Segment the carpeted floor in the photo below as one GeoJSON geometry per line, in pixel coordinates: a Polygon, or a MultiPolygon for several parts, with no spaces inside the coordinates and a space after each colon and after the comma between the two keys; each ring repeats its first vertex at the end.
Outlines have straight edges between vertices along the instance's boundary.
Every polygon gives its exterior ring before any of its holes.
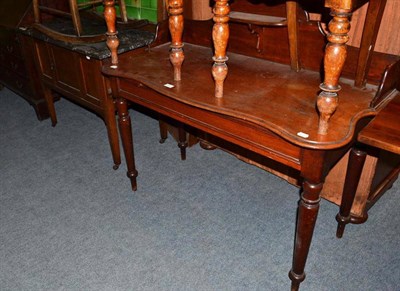
{"type": "MultiPolygon", "coordinates": [[[[287,274],[291,266],[293,240],[298,191],[286,182],[257,168],[244,163],[221,151],[205,151],[196,146],[190,149],[186,161],[180,161],[179,149],[171,137],[163,144],[158,144],[159,134],[157,121],[132,110],[136,161],[139,172],[137,192],[133,193],[125,173],[125,163],[116,171],[112,170],[112,161],[104,123],[97,116],[63,99],[56,103],[59,124],[54,129],[48,120],[39,123],[31,106],[24,100],[7,89],[2,89],[0,96],[0,290],[290,290],[290,283],[287,274]]],[[[302,290],[400,291],[400,182],[396,183],[371,210],[369,220],[363,225],[348,225],[343,240],[335,239],[337,206],[323,200],[306,269],[307,277],[302,284],[302,290]]]]}

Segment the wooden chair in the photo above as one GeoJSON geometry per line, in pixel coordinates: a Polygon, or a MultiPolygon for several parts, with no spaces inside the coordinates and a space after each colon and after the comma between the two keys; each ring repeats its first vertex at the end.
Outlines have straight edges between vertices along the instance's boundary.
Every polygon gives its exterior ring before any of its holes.
{"type": "MultiPolygon", "coordinates": [[[[252,32],[256,34],[257,27],[262,29],[265,27],[287,27],[288,31],[288,38],[290,54],[290,62],[292,70],[297,71],[301,69],[298,50],[298,19],[297,15],[298,5],[296,1],[286,1],[286,18],[266,15],[262,15],[235,11],[230,11],[229,16],[229,21],[232,22],[247,24],[252,32]]],[[[178,146],[180,149],[182,161],[186,159],[186,149],[188,145],[187,136],[188,136],[184,131],[183,127],[178,126],[177,131],[179,132],[178,139],[178,146]]],[[[179,48],[173,48],[171,45],[171,61],[174,66],[174,75],[175,80],[180,80],[180,66],[181,62],[175,53],[181,54],[179,53],[179,48]]],[[[168,135],[168,124],[161,120],[159,122],[161,140],[160,138],[160,143],[164,142],[168,135]]],[[[222,81],[216,90],[216,97],[222,97],[222,81]]],[[[203,142],[203,148],[210,149],[214,149],[215,147],[203,142]]],[[[262,46],[260,36],[256,46],[258,51],[262,46]]],[[[171,36],[176,39],[174,35],[171,36]]]]}
{"type": "MultiPolygon", "coordinates": [[[[99,5],[103,4],[103,0],[92,0],[82,3],[78,3],[77,0],[68,0],[69,8],[69,12],[51,7],[39,0],[33,0],[34,19],[35,21],[34,27],[37,29],[53,38],[72,43],[83,43],[104,41],[106,37],[105,33],[93,34],[86,34],[83,28],[80,15],[80,11],[90,8],[94,8],[99,5]],[[73,26],[75,31],[75,35],[61,33],[45,25],[42,20],[42,14],[49,14],[66,18],[71,18],[73,26]]],[[[128,22],[125,0],[116,1],[120,8],[120,17],[124,23],[128,22]]]]}

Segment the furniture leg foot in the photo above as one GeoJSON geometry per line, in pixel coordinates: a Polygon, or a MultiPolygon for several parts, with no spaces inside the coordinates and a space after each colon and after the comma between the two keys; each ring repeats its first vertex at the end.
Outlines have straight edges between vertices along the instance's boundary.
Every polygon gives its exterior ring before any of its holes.
{"type": "Polygon", "coordinates": [[[291,291],[295,291],[299,290],[300,283],[305,280],[305,273],[304,273],[300,275],[296,274],[291,270],[289,273],[289,277],[291,280],[292,281],[291,286],[291,291]]]}
{"type": "Polygon", "coordinates": [[[324,162],[324,153],[320,151],[304,150],[303,153],[303,163],[301,172],[301,176],[304,178],[301,197],[298,207],[297,218],[292,268],[289,273],[289,276],[292,281],[292,290],[298,290],[300,284],[305,278],[305,273],[304,271],[307,259],[318,214],[320,202],[320,194],[323,187],[323,183],[325,175],[324,162]]]}
{"type": "Polygon", "coordinates": [[[347,217],[342,217],[338,214],[337,213],[336,219],[338,223],[337,227],[336,236],[338,238],[342,238],[345,228],[346,224],[349,223],[350,219],[347,217]]]}
{"type": "Polygon", "coordinates": [[[161,120],[159,120],[160,137],[159,143],[163,144],[166,140],[168,137],[168,124],[165,122],[161,120]]]}
{"type": "Polygon", "coordinates": [[[53,127],[55,127],[57,123],[57,118],[54,103],[54,99],[51,90],[45,87],[43,89],[44,95],[47,105],[47,106],[51,121],[53,127]]]}
{"type": "MultiPolygon", "coordinates": [[[[133,142],[131,125],[131,121],[128,109],[127,102],[124,98],[118,97],[116,101],[118,116],[118,121],[123,148],[127,165],[127,175],[131,182],[131,186],[133,191],[137,191],[137,184],[136,177],[139,175],[136,169],[134,157],[133,142]]],[[[115,80],[113,80],[112,86],[115,86],[115,80]]],[[[113,92],[117,92],[114,89],[113,92]]]]}
{"type": "Polygon", "coordinates": [[[136,191],[137,189],[137,179],[136,179],[138,175],[138,174],[137,170],[133,170],[129,171],[128,169],[127,173],[127,177],[130,179],[131,183],[131,187],[132,191],[136,191]]]}
{"type": "Polygon", "coordinates": [[[350,152],[346,175],[343,191],[342,199],[339,212],[336,217],[338,223],[337,230],[336,234],[337,238],[341,238],[344,232],[346,224],[351,223],[351,214],[350,216],[351,209],[359,182],[366,157],[366,152],[356,148],[352,148],[350,152]]]}
{"type": "Polygon", "coordinates": [[[106,127],[111,151],[114,164],[113,168],[114,170],[118,169],[118,168],[121,163],[121,157],[119,141],[117,125],[115,113],[115,107],[114,100],[111,94],[107,94],[104,104],[104,116],[103,116],[106,127]]]}
{"type": "Polygon", "coordinates": [[[182,126],[181,125],[178,129],[179,138],[178,147],[180,148],[181,156],[181,160],[186,160],[186,149],[188,145],[187,139],[187,135],[186,132],[182,126]]]}

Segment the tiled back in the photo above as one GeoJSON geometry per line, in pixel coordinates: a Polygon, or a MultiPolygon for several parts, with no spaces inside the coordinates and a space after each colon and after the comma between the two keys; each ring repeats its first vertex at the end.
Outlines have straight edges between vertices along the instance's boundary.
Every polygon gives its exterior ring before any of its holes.
{"type": "MultiPolygon", "coordinates": [[[[133,19],[146,19],[152,22],[156,23],[157,21],[157,0],[125,0],[128,17],[128,18],[133,19]]],[[[83,3],[88,2],[91,0],[78,0],[78,3],[83,3]]],[[[101,5],[96,9],[100,12],[103,11],[103,7],[101,5]]],[[[116,6],[117,12],[119,15],[119,8],[120,7],[116,6]]]]}

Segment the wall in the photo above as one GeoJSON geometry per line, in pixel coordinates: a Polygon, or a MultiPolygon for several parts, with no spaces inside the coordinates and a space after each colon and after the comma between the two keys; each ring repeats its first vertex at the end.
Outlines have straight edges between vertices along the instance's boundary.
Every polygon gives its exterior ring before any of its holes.
{"type": "MultiPolygon", "coordinates": [[[[156,23],[157,21],[157,0],[125,0],[127,11],[128,17],[131,19],[146,19],[152,22],[156,23]]],[[[91,0],[78,0],[78,3],[83,3],[88,2],[91,0]]],[[[98,11],[102,11],[102,6],[97,7],[98,11]]],[[[119,11],[118,6],[116,6],[117,10],[117,12],[119,11]]]]}
{"type": "MultiPolygon", "coordinates": [[[[387,2],[384,13],[377,39],[375,47],[375,51],[395,55],[400,55],[400,33],[398,23],[399,25],[400,9],[400,0],[387,0],[387,2]]],[[[364,24],[366,12],[368,7],[368,3],[354,12],[352,17],[350,34],[350,40],[348,44],[356,47],[360,46],[362,31],[364,24]]],[[[310,19],[319,19],[319,15],[312,14],[310,19]]]]}
{"type": "MultiPolygon", "coordinates": [[[[387,0],[387,2],[380,30],[379,31],[375,47],[375,51],[396,55],[400,55],[400,30],[398,26],[400,14],[400,0],[387,0]]],[[[186,10],[185,15],[192,19],[201,20],[210,19],[212,15],[208,0],[189,0],[185,2],[191,2],[185,6],[186,10]]],[[[350,40],[349,45],[359,47],[361,39],[361,35],[368,3],[354,12],[351,23],[350,40]]],[[[311,14],[311,19],[315,20],[320,18],[318,14],[311,14]]],[[[244,1],[246,0],[237,0],[237,2],[244,1]]]]}

